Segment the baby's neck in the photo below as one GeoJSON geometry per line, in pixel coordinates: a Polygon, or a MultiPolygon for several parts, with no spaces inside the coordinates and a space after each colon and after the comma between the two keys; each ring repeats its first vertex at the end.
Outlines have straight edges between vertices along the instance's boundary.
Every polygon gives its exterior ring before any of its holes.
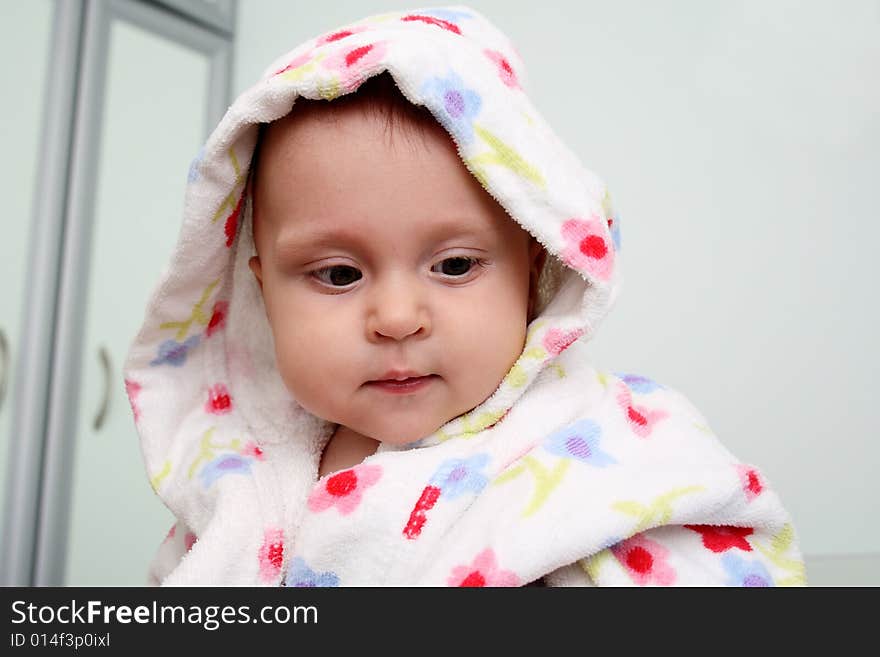
{"type": "Polygon", "coordinates": [[[379,446],[379,442],[356,432],[340,424],[324,448],[318,471],[319,478],[331,473],[347,469],[360,463],[367,457],[375,453],[379,446]]]}

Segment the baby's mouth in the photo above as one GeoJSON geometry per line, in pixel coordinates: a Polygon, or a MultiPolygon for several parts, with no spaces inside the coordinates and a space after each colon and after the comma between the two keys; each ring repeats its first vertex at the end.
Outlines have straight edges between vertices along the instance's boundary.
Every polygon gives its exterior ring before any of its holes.
{"type": "Polygon", "coordinates": [[[410,377],[403,379],[389,379],[368,381],[366,385],[381,391],[395,393],[407,393],[416,392],[425,388],[431,384],[436,379],[440,377],[435,374],[410,377]]]}

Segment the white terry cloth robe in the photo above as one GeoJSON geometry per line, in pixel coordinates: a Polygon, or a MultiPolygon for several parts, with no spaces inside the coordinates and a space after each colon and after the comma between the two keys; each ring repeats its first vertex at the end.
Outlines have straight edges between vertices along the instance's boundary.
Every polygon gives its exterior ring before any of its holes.
{"type": "Polygon", "coordinates": [[[528,98],[525,65],[507,37],[472,8],[457,6],[396,11],[356,21],[307,41],[279,59],[232,104],[192,165],[179,241],[151,299],[125,365],[126,382],[150,482],[177,520],[161,545],[148,575],[150,584],[280,586],[518,586],[542,579],[551,585],[804,585],[804,568],[792,521],[764,475],[723,448],[704,418],[681,393],[643,376],[599,371],[589,364],[584,347],[614,302],[621,287],[620,224],[605,186],[554,134],[528,98]],[[397,447],[384,444],[357,466],[317,478],[322,450],[336,426],[303,409],[285,388],[275,364],[273,339],[258,285],[247,265],[254,252],[246,182],[260,126],[286,115],[299,97],[332,101],[386,70],[409,102],[426,107],[450,135],[465,166],[508,214],[543,245],[549,254],[540,282],[540,299],[521,355],[490,397],[417,442],[397,447]]]}

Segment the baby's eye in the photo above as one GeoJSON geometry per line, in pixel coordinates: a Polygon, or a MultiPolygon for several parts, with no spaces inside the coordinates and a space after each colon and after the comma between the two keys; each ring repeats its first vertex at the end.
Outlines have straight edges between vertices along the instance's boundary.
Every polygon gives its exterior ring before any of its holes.
{"type": "Polygon", "coordinates": [[[362,277],[362,273],[357,269],[353,267],[345,265],[336,265],[313,271],[311,275],[322,282],[335,287],[343,287],[357,281],[362,277]]]}
{"type": "MultiPolygon", "coordinates": [[[[470,272],[474,265],[480,264],[477,258],[459,256],[444,259],[434,267],[440,266],[443,271],[439,272],[449,276],[460,277],[470,272]]],[[[436,270],[432,266],[432,271],[436,270]]]]}

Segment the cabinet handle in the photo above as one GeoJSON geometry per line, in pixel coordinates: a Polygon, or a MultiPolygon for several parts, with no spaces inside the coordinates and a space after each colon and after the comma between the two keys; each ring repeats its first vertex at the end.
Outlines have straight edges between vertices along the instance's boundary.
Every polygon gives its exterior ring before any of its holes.
{"type": "Polygon", "coordinates": [[[99,349],[98,356],[104,371],[104,392],[102,402],[93,422],[93,429],[97,432],[103,426],[109,406],[110,401],[111,389],[112,369],[109,352],[106,347],[102,345],[99,349]]]}
{"type": "Polygon", "coordinates": [[[4,331],[0,328],[0,409],[2,409],[6,394],[9,369],[9,353],[8,342],[4,331]]]}

